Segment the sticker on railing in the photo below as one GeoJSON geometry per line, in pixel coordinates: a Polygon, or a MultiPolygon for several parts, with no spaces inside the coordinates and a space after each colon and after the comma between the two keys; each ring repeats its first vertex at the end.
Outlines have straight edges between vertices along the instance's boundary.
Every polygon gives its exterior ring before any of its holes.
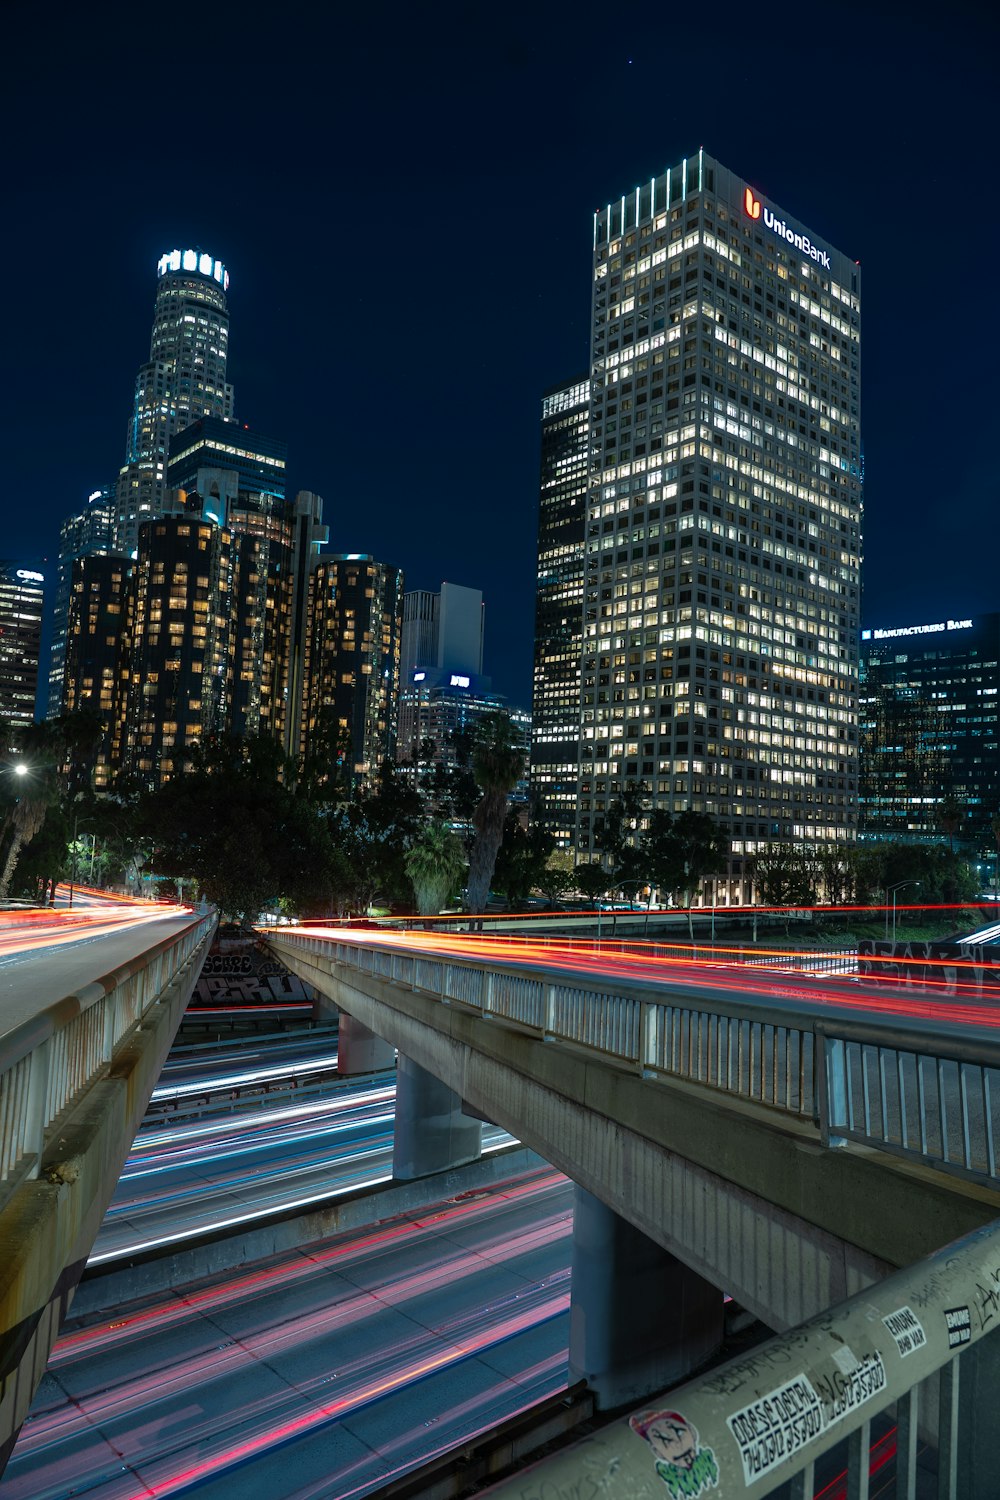
{"type": "Polygon", "coordinates": [[[900,1357],[904,1358],[915,1350],[925,1346],[927,1341],[923,1327],[912,1310],[907,1304],[882,1318],[882,1322],[895,1341],[900,1357]]]}
{"type": "Polygon", "coordinates": [[[959,1347],[971,1341],[971,1323],[970,1310],[968,1305],[945,1310],[945,1315],[949,1348],[959,1347]]]}
{"type": "Polygon", "coordinates": [[[717,1488],[719,1472],[714,1450],[701,1446],[697,1429],[678,1412],[669,1410],[657,1410],[630,1417],[629,1422],[633,1430],[648,1443],[655,1457],[655,1471],[664,1483],[672,1500],[700,1496],[705,1490],[717,1488]]]}
{"type": "Polygon", "coordinates": [[[739,1448],[746,1485],[766,1474],[819,1435],[827,1425],[821,1399],[808,1377],[802,1373],[727,1418],[727,1424],[739,1448]]]}
{"type": "Polygon", "coordinates": [[[727,1418],[727,1423],[739,1449],[746,1486],[770,1472],[833,1425],[837,1424],[848,1412],[864,1404],[886,1386],[886,1375],[881,1353],[872,1352],[859,1361],[846,1345],[834,1357],[837,1367],[832,1374],[815,1378],[815,1385],[805,1373],[796,1376],[727,1418]]]}

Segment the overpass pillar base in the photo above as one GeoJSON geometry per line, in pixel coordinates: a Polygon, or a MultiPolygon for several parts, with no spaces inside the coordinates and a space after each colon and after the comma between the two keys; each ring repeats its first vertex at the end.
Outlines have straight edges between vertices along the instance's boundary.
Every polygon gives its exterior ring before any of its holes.
{"type": "Polygon", "coordinates": [[[355,1018],[341,1011],[339,1020],[337,1073],[346,1077],[393,1068],[395,1061],[395,1047],[377,1035],[355,1018]]]}
{"type": "Polygon", "coordinates": [[[636,1403],[688,1377],[722,1345],[724,1294],[580,1186],[575,1187],[569,1363],[569,1383],[585,1379],[599,1409],[608,1410],[636,1403]]]}
{"type": "Polygon", "coordinates": [[[393,1175],[396,1180],[410,1180],[457,1167],[478,1159],[481,1153],[481,1122],[463,1114],[460,1097],[433,1075],[400,1053],[398,1058],[393,1165],[393,1175]]]}

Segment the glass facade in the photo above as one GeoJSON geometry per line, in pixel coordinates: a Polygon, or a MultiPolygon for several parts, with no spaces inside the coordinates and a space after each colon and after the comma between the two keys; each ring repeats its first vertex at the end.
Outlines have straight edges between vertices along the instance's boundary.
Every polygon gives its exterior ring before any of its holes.
{"type": "Polygon", "coordinates": [[[542,404],[542,418],[531,752],[531,789],[536,817],[564,849],[574,843],[579,755],[580,700],[586,517],[590,461],[589,420],[589,379],[580,377],[545,394],[542,404]]]}
{"type": "Polygon", "coordinates": [[[860,731],[861,735],[860,830],[864,838],[941,838],[940,805],[944,798],[954,798],[962,813],[962,836],[992,848],[991,818],[1000,810],[1000,735],[998,731],[998,696],[1000,692],[1000,614],[994,613],[966,619],[863,631],[861,645],[860,731]]]}
{"type": "Polygon", "coordinates": [[[149,359],[138,371],[132,414],[128,426],[125,462],[118,479],[115,551],[134,554],[140,522],[163,512],[166,502],[168,445],[171,437],[202,416],[233,418],[233,387],[226,381],[229,321],[225,289],[228,277],[216,278],[212,259],[192,252],[178,253],[176,267],[170,255],[161,258],[149,359]],[[202,261],[208,266],[204,273],[197,268],[202,261]]]}
{"type": "Polygon", "coordinates": [[[578,812],[574,843],[584,858],[594,850],[595,825],[627,785],[640,786],[649,807],[706,812],[724,825],[731,845],[730,867],[712,895],[722,904],[749,896],[744,861],[771,840],[850,841],[857,830],[857,687],[862,488],[860,420],[860,272],[856,263],[822,242],[721,165],[700,153],[601,210],[594,219],[589,481],[586,520],[578,812]]]}

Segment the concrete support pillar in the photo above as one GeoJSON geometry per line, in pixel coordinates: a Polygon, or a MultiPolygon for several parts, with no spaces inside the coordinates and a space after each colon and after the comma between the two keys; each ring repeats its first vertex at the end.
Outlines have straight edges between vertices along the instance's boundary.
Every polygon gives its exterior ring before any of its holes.
{"type": "MultiPolygon", "coordinates": [[[[1000,1496],[1000,1447],[997,1443],[996,1426],[997,1393],[1000,1385],[1000,1324],[996,1330],[962,1353],[957,1369],[957,1397],[958,1417],[955,1456],[957,1467],[957,1494],[961,1496],[1000,1496]]],[[[939,1429],[938,1440],[939,1453],[943,1447],[944,1432],[939,1429]]],[[[945,1427],[946,1414],[941,1412],[939,1428],[945,1427]]]]}
{"type": "Polygon", "coordinates": [[[393,1068],[395,1061],[395,1049],[392,1043],[383,1040],[355,1018],[342,1011],[339,1019],[337,1075],[356,1075],[393,1068]]]}
{"type": "Polygon", "coordinates": [[[636,1404],[686,1377],[718,1350],[723,1338],[723,1293],[578,1185],[575,1190],[569,1361],[571,1382],[586,1379],[601,1410],[636,1404]]]}
{"type": "Polygon", "coordinates": [[[442,1082],[411,1060],[400,1054],[398,1058],[393,1167],[394,1179],[410,1180],[463,1165],[479,1158],[481,1150],[481,1122],[463,1114],[460,1098],[442,1082]]]}

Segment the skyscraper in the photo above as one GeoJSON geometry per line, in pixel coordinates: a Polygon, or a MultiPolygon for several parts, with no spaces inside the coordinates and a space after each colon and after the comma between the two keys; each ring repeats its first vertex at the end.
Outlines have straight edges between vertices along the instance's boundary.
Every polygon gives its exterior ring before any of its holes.
{"type": "Polygon", "coordinates": [[[402,613],[403,577],[401,570],[365,554],[336,554],[316,560],[310,573],[305,654],[303,664],[301,747],[304,758],[317,754],[318,745],[328,745],[331,726],[349,736],[352,777],[360,784],[371,782],[383,760],[394,759],[402,613]]]}
{"type": "Polygon", "coordinates": [[[0,716],[14,727],[29,725],[34,721],[38,682],[43,604],[44,574],[36,568],[24,566],[16,561],[0,561],[0,716]]]}
{"type": "Polygon", "coordinates": [[[55,599],[53,609],[53,632],[49,665],[49,687],[47,717],[57,717],[64,710],[64,678],[69,611],[74,561],[93,555],[105,555],[112,550],[115,520],[115,490],[108,486],[92,491],[83,507],[61,523],[55,599]]]}
{"type": "Polygon", "coordinates": [[[706,812],[722,822],[732,842],[729,868],[713,895],[718,901],[739,900],[748,892],[746,860],[770,840],[850,840],[855,836],[857,793],[857,666],[862,468],[859,416],[860,267],[719,163],[700,152],[598,211],[594,217],[590,442],[581,683],[582,701],[577,848],[585,856],[595,848],[595,826],[627,785],[642,787],[649,806],[706,812]]]}
{"type": "Polygon", "coordinates": [[[532,715],[531,788],[536,818],[564,849],[574,843],[580,739],[580,701],[586,513],[589,476],[589,380],[582,376],[549,392],[543,397],[532,715]]]}
{"type": "Polygon", "coordinates": [[[128,428],[125,462],[118,479],[115,550],[133,555],[138,542],[138,527],[143,519],[162,513],[166,499],[168,446],[170,438],[201,416],[231,419],[233,411],[233,389],[226,381],[229,323],[226,295],[229,279],[223,263],[200,251],[189,249],[169,251],[160,258],[149,360],[141,366],[136,379],[134,405],[128,428]]]}
{"type": "Polygon", "coordinates": [[[861,703],[860,830],[863,837],[875,839],[938,839],[944,836],[940,815],[942,801],[953,797],[961,812],[961,836],[976,840],[984,850],[996,847],[990,821],[1000,810],[1000,613],[863,630],[861,646],[861,703]]]}

